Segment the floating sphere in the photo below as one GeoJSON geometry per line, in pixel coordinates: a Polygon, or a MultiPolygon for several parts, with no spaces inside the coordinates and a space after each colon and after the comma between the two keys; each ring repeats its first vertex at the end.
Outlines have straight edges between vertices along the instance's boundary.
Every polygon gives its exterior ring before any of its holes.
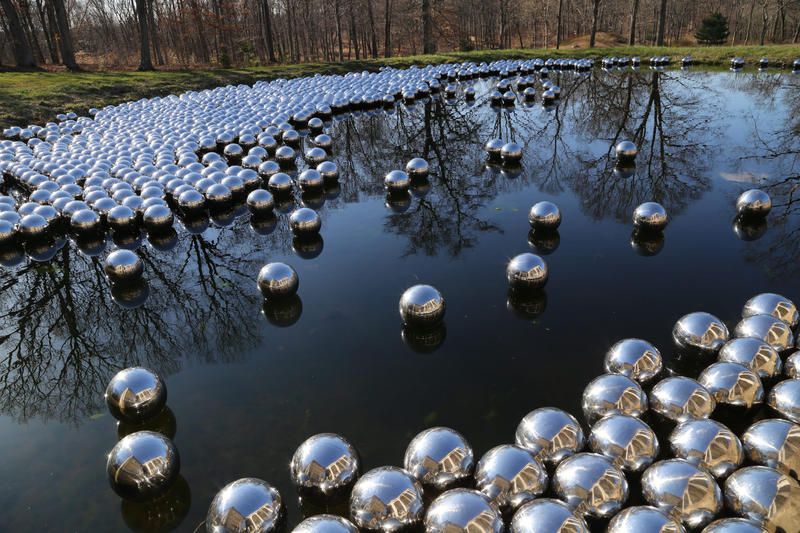
{"type": "Polygon", "coordinates": [[[457,488],[445,492],[436,498],[430,506],[425,516],[424,525],[426,533],[502,533],[504,529],[503,521],[497,506],[493,503],[481,492],[464,488],[457,488]]]}
{"type": "Polygon", "coordinates": [[[769,419],[759,421],[750,426],[742,436],[742,441],[747,458],[754,463],[772,468],[796,479],[800,476],[800,426],[786,420],[778,419],[769,419]]]}
{"type": "Polygon", "coordinates": [[[261,269],[258,275],[257,282],[258,287],[264,298],[278,298],[291,296],[297,293],[299,285],[299,279],[297,273],[291,266],[278,262],[273,262],[266,265],[261,269]]]}
{"type": "Polygon", "coordinates": [[[650,392],[649,405],[654,412],[673,422],[681,422],[693,419],[704,419],[709,417],[716,407],[716,401],[710,392],[696,381],[690,378],[682,376],[674,376],[665,379],[657,383],[650,392]]]}
{"type": "Polygon", "coordinates": [[[274,194],[287,194],[292,191],[293,185],[292,179],[289,175],[279,171],[271,176],[268,181],[268,187],[274,194]]]}
{"type": "Polygon", "coordinates": [[[387,191],[394,192],[407,191],[410,185],[410,180],[407,173],[399,170],[393,170],[386,174],[384,180],[384,184],[387,191]]]}
{"type": "Polygon", "coordinates": [[[772,208],[772,202],[770,196],[764,191],[756,189],[750,189],[741,194],[737,199],[736,204],[737,213],[739,216],[754,217],[766,217],[772,208]]]}
{"type": "Polygon", "coordinates": [[[585,417],[591,426],[600,418],[612,414],[621,414],[638,417],[647,411],[648,405],[647,398],[639,384],[624,375],[614,374],[604,374],[591,381],[584,390],[582,398],[582,406],[585,417]]]}
{"type": "Polygon", "coordinates": [[[566,458],[582,450],[585,443],[584,433],[578,421],[570,414],[560,409],[547,407],[537,409],[527,414],[521,421],[516,430],[515,440],[517,445],[530,451],[538,459],[551,466],[555,466],[566,458]]]}
{"type": "Polygon", "coordinates": [[[795,378],[786,380],[779,383],[771,389],[767,398],[768,405],[784,417],[796,423],[800,423],[800,379],[795,378]]]}
{"type": "Polygon", "coordinates": [[[604,364],[606,372],[614,374],[622,374],[640,383],[644,383],[649,381],[661,372],[663,364],[660,352],[655,346],[648,342],[640,339],[631,338],[619,341],[612,346],[606,354],[604,364]]]}
{"type": "Polygon", "coordinates": [[[231,203],[233,199],[233,192],[226,186],[221,184],[215,183],[206,190],[205,195],[207,202],[212,206],[221,207],[231,203]]]}
{"type": "Polygon", "coordinates": [[[245,193],[246,189],[245,183],[239,176],[235,175],[229,175],[222,179],[220,184],[228,188],[232,196],[239,198],[245,193]]]}
{"type": "Polygon", "coordinates": [[[256,215],[260,215],[272,213],[274,206],[274,200],[272,195],[269,191],[262,189],[256,189],[251,191],[247,197],[246,203],[250,212],[256,215]]]}
{"type": "Polygon", "coordinates": [[[800,378],[800,351],[795,351],[786,359],[784,368],[786,376],[793,378],[800,378]]]}
{"type": "Polygon", "coordinates": [[[764,314],[770,315],[786,323],[794,330],[800,322],[800,317],[796,305],[789,299],[777,294],[771,293],[763,293],[755,296],[746,302],[742,313],[743,318],[764,314]]]}
{"type": "Polygon", "coordinates": [[[14,225],[9,221],[0,219],[0,245],[6,245],[14,241],[17,231],[14,225]]]}
{"type": "Polygon", "coordinates": [[[495,159],[500,159],[502,147],[506,144],[502,139],[494,138],[496,139],[491,139],[485,143],[484,148],[490,158],[495,159]]]}
{"type": "Polygon", "coordinates": [[[294,148],[298,147],[302,140],[300,135],[295,129],[289,129],[284,131],[282,136],[282,140],[285,144],[294,148]]]}
{"type": "Polygon", "coordinates": [[[424,511],[422,496],[422,488],[417,480],[404,470],[394,467],[381,467],[369,471],[356,482],[351,494],[349,507],[351,519],[361,529],[386,533],[392,533],[402,529],[416,526],[421,522],[424,511]]]}
{"type": "Polygon", "coordinates": [[[293,232],[297,235],[310,235],[319,233],[322,225],[321,219],[318,213],[312,209],[303,207],[294,210],[290,216],[289,224],[293,232]]]}
{"type": "Polygon", "coordinates": [[[762,403],[764,399],[764,391],[760,378],[752,371],[738,363],[719,362],[711,365],[704,370],[698,378],[698,382],[706,388],[714,397],[718,404],[725,404],[747,408],[762,403]]]}
{"type": "Polygon", "coordinates": [[[624,415],[610,415],[601,419],[593,426],[589,438],[589,446],[592,451],[608,457],[616,465],[626,471],[639,472],[654,462],[659,452],[659,444],[656,435],[649,426],[637,418],[624,415]]]}
{"type": "Polygon", "coordinates": [[[22,216],[17,225],[17,231],[22,238],[31,239],[41,237],[47,233],[49,226],[45,218],[37,214],[29,214],[22,216]]]}
{"type": "Polygon", "coordinates": [[[552,104],[558,97],[556,93],[551,89],[547,89],[543,91],[542,96],[543,103],[546,105],[552,104]]]}
{"type": "Polygon", "coordinates": [[[625,509],[616,515],[610,522],[608,526],[607,533],[685,533],[683,526],[677,521],[674,520],[657,508],[648,506],[636,506],[625,509]]]}
{"type": "Polygon", "coordinates": [[[413,158],[407,163],[405,171],[412,179],[416,178],[420,178],[427,177],[429,173],[429,164],[424,159],[420,158],[413,158]]]}
{"type": "Polygon", "coordinates": [[[164,205],[151,205],[145,209],[143,216],[143,223],[149,232],[162,232],[172,228],[174,221],[174,216],[170,208],[164,205]]]}
{"type": "Polygon", "coordinates": [[[316,169],[307,169],[298,176],[298,184],[303,191],[318,189],[324,186],[324,182],[322,175],[316,169]]]}
{"type": "Polygon", "coordinates": [[[587,515],[599,518],[610,517],[620,510],[628,498],[628,484],[623,472],[607,458],[596,453],[579,453],[566,459],[556,468],[553,478],[553,489],[556,495],[568,505],[579,516],[587,515]]]}
{"type": "Polygon", "coordinates": [[[725,482],[725,504],[736,515],[758,522],[769,531],[798,531],[798,516],[800,516],[800,485],[793,479],[771,468],[760,466],[753,466],[739,470],[731,475],[725,482]]]}
{"type": "Polygon", "coordinates": [[[317,165],[316,169],[322,176],[324,180],[337,180],[339,177],[339,172],[336,163],[329,161],[324,161],[318,165],[317,165]]]}
{"type": "Polygon", "coordinates": [[[258,168],[258,172],[259,176],[263,179],[269,179],[273,175],[280,172],[280,165],[275,161],[268,160],[260,164],[258,168]]]}
{"type": "Polygon", "coordinates": [[[583,518],[574,515],[568,505],[560,500],[546,498],[535,500],[526,504],[517,511],[513,517],[510,527],[510,533],[589,533],[589,528],[583,518]]]}
{"type": "Polygon", "coordinates": [[[540,256],[530,253],[524,253],[516,256],[508,263],[506,270],[507,281],[512,288],[527,290],[540,289],[546,284],[549,274],[549,269],[546,263],[540,256]]]}
{"type": "Polygon", "coordinates": [[[704,528],[701,533],[765,533],[765,529],[758,523],[753,521],[741,518],[726,518],[716,520],[704,528]]]}
{"type": "Polygon", "coordinates": [[[194,189],[190,189],[181,193],[178,199],[178,206],[185,214],[193,214],[202,211],[205,207],[205,197],[198,191],[194,189]]]}
{"type": "MultiPolygon", "coordinates": [[[[323,127],[324,127],[324,123],[322,119],[318,117],[312,117],[308,122],[309,129],[313,132],[317,132],[322,131],[323,127]]],[[[327,115],[330,115],[330,110],[328,107],[328,111],[327,115]]]]}
{"type": "Polygon", "coordinates": [[[155,373],[145,368],[139,367],[131,367],[120,371],[110,381],[106,389],[104,397],[111,414],[118,420],[137,423],[152,418],[161,412],[166,404],[167,398],[167,389],[162,379],[155,373]]]}
{"type": "Polygon", "coordinates": [[[228,484],[217,493],[212,502],[207,513],[205,524],[207,533],[268,533],[276,530],[282,519],[284,510],[281,496],[277,489],[261,479],[253,478],[243,478],[228,484]]]}
{"type": "Polygon", "coordinates": [[[500,156],[504,163],[510,163],[515,164],[522,160],[523,152],[523,148],[518,144],[513,142],[509,142],[502,146],[500,156]]]}
{"type": "Polygon", "coordinates": [[[712,354],[716,353],[728,340],[729,336],[728,329],[722,321],[713,315],[703,312],[694,312],[684,316],[677,321],[672,332],[673,340],[678,348],[712,354]]]}
{"type": "Polygon", "coordinates": [[[446,307],[445,299],[439,291],[430,285],[414,285],[406,290],[400,298],[399,307],[400,314],[404,323],[413,326],[430,326],[439,323],[443,318],[445,313],[446,307]]]}
{"type": "Polygon", "coordinates": [[[770,378],[780,374],[782,367],[782,361],[778,353],[768,344],[758,338],[750,337],[730,339],[721,349],[718,356],[719,361],[738,363],[752,370],[761,378],[770,378]]]}
{"type": "Polygon", "coordinates": [[[307,518],[294,528],[293,533],[358,533],[358,529],[349,520],[335,515],[327,514],[322,514],[307,518]]]}
{"type": "Polygon", "coordinates": [[[639,205],[633,212],[633,222],[635,227],[639,229],[653,231],[661,231],[667,226],[669,219],[666,211],[663,206],[655,202],[646,202],[639,205]]]}
{"type": "Polygon", "coordinates": [[[317,146],[313,147],[306,151],[305,156],[306,161],[311,165],[317,165],[325,161],[328,157],[327,152],[321,147],[317,146]]]}
{"type": "Polygon", "coordinates": [[[627,140],[623,140],[616,145],[615,150],[616,155],[617,159],[628,162],[635,160],[635,159],[638,154],[638,148],[634,142],[627,140]]]}
{"type": "Polygon", "coordinates": [[[278,147],[275,153],[275,158],[281,168],[286,168],[290,166],[294,165],[296,157],[295,151],[289,146],[283,146],[278,147]]]}
{"type": "Polygon", "coordinates": [[[726,426],[714,420],[706,419],[690,420],[680,423],[674,430],[669,438],[671,452],[674,457],[683,459],[692,464],[710,472],[716,478],[725,478],[740,466],[744,458],[743,448],[737,436],[726,426]]]}
{"type": "Polygon", "coordinates": [[[489,450],[480,460],[477,464],[475,472],[475,485],[477,489],[491,500],[504,512],[513,512],[524,504],[540,496],[546,490],[548,482],[548,476],[545,469],[529,450],[513,445],[500,445],[489,450]]]}
{"type": "Polygon", "coordinates": [[[110,253],[106,258],[104,262],[104,271],[106,275],[112,283],[129,283],[140,279],[143,273],[144,267],[142,260],[137,254],[130,250],[124,249],[119,249],[110,253]]]}
{"type": "Polygon", "coordinates": [[[541,201],[532,206],[529,213],[529,222],[532,227],[536,229],[553,230],[557,229],[560,225],[562,216],[560,210],[554,203],[547,201],[541,201]]]}
{"type": "Polygon", "coordinates": [[[474,467],[474,457],[472,449],[462,435],[456,431],[445,427],[435,427],[423,431],[413,438],[406,450],[404,458],[404,469],[426,486],[430,485],[438,489],[444,489],[470,477],[474,467]]]}
{"type": "Polygon", "coordinates": [[[169,439],[158,433],[150,431],[137,431],[123,438],[114,446],[108,456],[106,468],[111,486],[118,495],[126,499],[145,500],[154,498],[164,493],[178,477],[180,466],[178,451],[169,439]]]}
{"type": "Polygon", "coordinates": [[[328,495],[338,492],[349,487],[354,484],[360,472],[360,462],[357,451],[349,442],[339,435],[328,433],[323,433],[311,437],[302,443],[295,452],[290,464],[290,469],[293,482],[301,490],[328,495]]]}
{"type": "Polygon", "coordinates": [[[771,315],[762,314],[760,315],[753,315],[742,319],[736,326],[734,330],[735,337],[753,337],[759,339],[768,344],[774,349],[780,352],[793,348],[795,339],[791,329],[789,325],[771,315]]]}
{"type": "Polygon", "coordinates": [[[135,229],[137,224],[137,214],[131,209],[123,205],[118,205],[107,212],[106,219],[108,224],[113,230],[122,232],[127,231],[131,231],[135,229]]]}
{"type": "Polygon", "coordinates": [[[646,501],[672,517],[681,520],[686,527],[691,529],[700,528],[709,523],[720,512],[722,505],[722,493],[714,478],[707,472],[682,459],[671,459],[654,463],[642,475],[642,493],[646,501]]]}
{"type": "Polygon", "coordinates": [[[243,157],[244,152],[243,148],[238,144],[233,143],[227,145],[223,150],[223,154],[227,159],[234,160],[239,160],[243,157]]]}
{"type": "Polygon", "coordinates": [[[320,134],[313,138],[313,144],[324,150],[328,150],[332,147],[333,139],[329,135],[325,134],[320,134]]]}

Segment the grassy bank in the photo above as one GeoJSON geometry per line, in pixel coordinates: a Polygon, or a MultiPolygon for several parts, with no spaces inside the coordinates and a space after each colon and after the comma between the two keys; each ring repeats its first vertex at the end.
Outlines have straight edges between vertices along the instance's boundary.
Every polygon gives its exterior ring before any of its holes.
{"type": "Polygon", "coordinates": [[[401,67],[419,64],[470,61],[481,62],[505,58],[586,57],[596,58],[614,55],[638,55],[644,58],[654,55],[667,55],[678,58],[691,53],[700,64],[713,65],[726,64],[732,56],[742,56],[751,64],[766,55],[773,61],[789,63],[800,55],[799,47],[788,45],[760,46],[680,47],[659,48],[639,46],[590,49],[580,48],[476,51],[345,62],[333,64],[313,63],[237,69],[191,70],[175,70],[152,72],[117,71],[76,73],[60,72],[0,72],[0,127],[41,123],[52,119],[56,113],[67,111],[85,112],[91,107],[98,107],[141,98],[238,83],[251,84],[259,80],[309,75],[317,73],[342,73],[355,70],[374,69],[382,65],[401,67]]]}

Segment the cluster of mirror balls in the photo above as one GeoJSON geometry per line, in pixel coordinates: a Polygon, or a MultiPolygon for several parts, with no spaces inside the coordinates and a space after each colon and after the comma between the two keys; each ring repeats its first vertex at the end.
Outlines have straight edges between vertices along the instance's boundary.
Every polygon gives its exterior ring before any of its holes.
{"type": "MultiPolygon", "coordinates": [[[[792,532],[800,529],[800,356],[795,337],[800,318],[794,302],[778,294],[762,293],[747,301],[732,334],[722,320],[706,312],[692,312],[678,319],[671,334],[678,353],[700,371],[694,379],[666,367],[659,349],[646,340],[630,338],[617,341],[604,356],[605,373],[588,383],[581,400],[586,427],[566,411],[548,407],[534,409],[519,422],[513,442],[495,446],[478,459],[464,436],[449,427],[435,427],[422,431],[409,442],[401,466],[383,466],[363,472],[357,448],[342,436],[330,432],[311,436],[296,449],[288,468],[300,497],[324,501],[348,501],[348,517],[323,514],[305,519],[293,530],[306,533],[373,531],[387,533],[409,530],[444,533],[588,533],[593,525],[602,524],[611,533],[685,532],[725,533],[792,532]],[[626,507],[633,487],[640,487],[643,504],[626,507]],[[721,420],[751,424],[738,433],[721,420]],[[765,404],[767,408],[751,423],[755,412],[765,404]]],[[[157,498],[176,480],[180,466],[178,451],[167,437],[150,431],[137,431],[121,439],[108,456],[107,471],[112,487],[121,497],[137,499],[157,498]]],[[[282,526],[286,510],[279,490],[260,478],[242,478],[223,487],[211,501],[204,526],[208,532],[271,532],[282,526]]],[[[166,387],[160,377],[143,368],[127,368],[112,378],[105,395],[110,412],[121,421],[140,422],[156,415],[166,405],[166,387]]],[[[439,308],[415,303],[438,297],[431,287],[417,286],[401,302],[401,313],[414,309],[422,320],[439,320],[439,308]]]]}

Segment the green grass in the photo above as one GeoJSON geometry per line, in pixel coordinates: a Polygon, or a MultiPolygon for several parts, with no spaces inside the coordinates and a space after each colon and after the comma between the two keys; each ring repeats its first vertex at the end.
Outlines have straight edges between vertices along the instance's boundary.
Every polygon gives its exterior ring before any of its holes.
{"type": "Polygon", "coordinates": [[[742,56],[751,64],[766,55],[774,62],[791,63],[800,53],[798,46],[784,45],[764,46],[665,47],[661,48],[640,46],[589,49],[583,48],[504,50],[447,53],[339,63],[311,63],[235,69],[176,70],[149,72],[118,71],[77,73],[34,71],[16,71],[0,72],[0,127],[46,122],[53,119],[55,114],[65,111],[84,113],[91,107],[98,107],[142,98],[239,83],[250,84],[260,80],[311,75],[317,73],[343,73],[356,70],[373,70],[382,65],[405,67],[415,64],[473,61],[491,61],[504,58],[569,57],[599,57],[613,55],[638,55],[644,58],[654,55],[667,55],[676,57],[692,54],[698,63],[708,65],[726,64],[732,56],[742,56]]]}

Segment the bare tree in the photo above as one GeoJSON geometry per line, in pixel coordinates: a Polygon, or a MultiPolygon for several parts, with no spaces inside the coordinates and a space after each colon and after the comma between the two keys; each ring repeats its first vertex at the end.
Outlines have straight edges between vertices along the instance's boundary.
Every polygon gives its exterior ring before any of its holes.
{"type": "Polygon", "coordinates": [[[79,69],[76,61],[70,27],[65,5],[63,0],[51,0],[54,8],[56,21],[58,28],[60,48],[63,64],[70,70],[74,71],[79,69]]]}
{"type": "Polygon", "coordinates": [[[639,6],[639,0],[632,0],[630,21],[629,36],[628,44],[632,46],[635,44],[636,36],[636,28],[637,18],[639,6]]]}
{"type": "Polygon", "coordinates": [[[35,67],[36,65],[30,44],[20,20],[19,14],[12,0],[0,0],[0,7],[4,13],[10,35],[15,64],[19,67],[35,67]]]}
{"type": "Polygon", "coordinates": [[[659,46],[664,46],[664,42],[666,22],[667,0],[660,0],[660,6],[659,13],[657,34],[656,43],[659,46]]]}
{"type": "Polygon", "coordinates": [[[590,48],[594,48],[596,41],[596,35],[598,27],[598,23],[599,9],[601,0],[592,0],[592,21],[590,37],[589,46],[590,48]]]}

